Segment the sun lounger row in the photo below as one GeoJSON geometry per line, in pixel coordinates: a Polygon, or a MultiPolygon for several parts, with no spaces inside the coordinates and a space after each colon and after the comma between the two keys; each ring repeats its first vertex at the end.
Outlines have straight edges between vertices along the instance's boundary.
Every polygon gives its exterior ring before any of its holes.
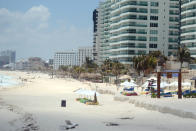
{"type": "Polygon", "coordinates": [[[191,90],[187,90],[182,93],[183,95],[183,97],[188,98],[196,98],[196,90],[190,91],[191,90]]]}
{"type": "Polygon", "coordinates": [[[134,91],[128,92],[122,91],[124,92],[121,92],[122,95],[129,96],[136,96],[139,95],[135,92],[134,91]]]}

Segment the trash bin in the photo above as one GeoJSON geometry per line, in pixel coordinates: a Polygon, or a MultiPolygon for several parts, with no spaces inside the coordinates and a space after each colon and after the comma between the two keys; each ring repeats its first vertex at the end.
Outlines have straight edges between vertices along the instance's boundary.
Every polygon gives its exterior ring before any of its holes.
{"type": "Polygon", "coordinates": [[[66,100],[62,100],[61,103],[61,107],[66,107],[66,100]]]}

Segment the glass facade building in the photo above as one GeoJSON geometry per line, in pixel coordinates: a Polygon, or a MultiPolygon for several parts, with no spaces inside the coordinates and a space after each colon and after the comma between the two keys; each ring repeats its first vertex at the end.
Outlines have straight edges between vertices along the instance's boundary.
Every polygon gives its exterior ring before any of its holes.
{"type": "Polygon", "coordinates": [[[99,4],[98,26],[100,24],[98,28],[98,33],[100,41],[100,61],[103,61],[107,58],[114,59],[119,61],[125,64],[132,64],[132,58],[137,55],[147,54],[153,51],[161,51],[165,56],[176,55],[177,50],[176,50],[179,43],[179,0],[107,0],[99,4]]]}
{"type": "Polygon", "coordinates": [[[190,50],[190,52],[192,57],[196,57],[196,0],[182,0],[181,3],[181,44],[186,45],[190,50]]]}

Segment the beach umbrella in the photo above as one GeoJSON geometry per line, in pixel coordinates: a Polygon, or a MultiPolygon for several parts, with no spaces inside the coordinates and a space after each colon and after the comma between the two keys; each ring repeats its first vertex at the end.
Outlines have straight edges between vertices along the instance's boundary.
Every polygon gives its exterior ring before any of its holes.
{"type": "Polygon", "coordinates": [[[79,90],[75,91],[76,94],[83,94],[83,89],[77,89],[79,90]]]}
{"type": "Polygon", "coordinates": [[[94,96],[96,92],[97,97],[98,95],[99,97],[99,93],[95,91],[90,90],[86,90],[86,94],[90,96],[94,96]]]}
{"type": "Polygon", "coordinates": [[[131,76],[127,75],[122,75],[124,76],[120,76],[119,79],[123,80],[124,79],[131,79],[131,76]]]}
{"type": "Polygon", "coordinates": [[[161,82],[160,86],[163,88],[170,86],[170,84],[166,82],[161,82]]]}
{"type": "Polygon", "coordinates": [[[133,82],[130,82],[126,81],[120,84],[122,86],[128,87],[132,87],[139,86],[133,82]]]}
{"type": "Polygon", "coordinates": [[[182,86],[186,86],[190,87],[191,85],[191,83],[190,82],[189,82],[182,83],[182,86]]]}
{"type": "Polygon", "coordinates": [[[135,83],[135,81],[131,79],[130,82],[135,83]]]}
{"type": "MultiPolygon", "coordinates": [[[[170,84],[166,82],[161,82],[160,85],[161,88],[164,88],[170,86],[170,84]]],[[[155,87],[157,88],[157,83],[154,83],[150,86],[155,87]]]]}
{"type": "Polygon", "coordinates": [[[147,79],[148,81],[152,80],[156,81],[157,79],[157,78],[153,76],[154,77],[151,77],[147,79]]]}
{"type": "MultiPolygon", "coordinates": [[[[191,83],[187,82],[183,83],[182,82],[182,86],[191,86],[191,83]]],[[[173,82],[169,85],[172,86],[178,86],[178,82],[174,81],[176,82],[173,82]]]]}
{"type": "Polygon", "coordinates": [[[99,97],[99,93],[98,92],[89,90],[80,89],[74,92],[77,94],[90,96],[94,96],[96,92],[97,97],[98,95],[99,97]]]}
{"type": "Polygon", "coordinates": [[[148,87],[149,83],[148,81],[144,83],[141,87],[145,88],[148,87]]]}
{"type": "Polygon", "coordinates": [[[170,86],[178,86],[178,82],[175,81],[175,82],[170,83],[170,86]]]}

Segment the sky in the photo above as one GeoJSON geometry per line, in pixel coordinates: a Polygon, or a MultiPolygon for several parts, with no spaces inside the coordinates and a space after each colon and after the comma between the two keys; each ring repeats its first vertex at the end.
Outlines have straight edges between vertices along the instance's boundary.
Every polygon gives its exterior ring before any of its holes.
{"type": "Polygon", "coordinates": [[[17,60],[24,59],[31,57],[40,57],[46,60],[52,58],[53,58],[55,52],[62,51],[68,51],[74,49],[76,49],[81,46],[92,46],[93,38],[93,27],[92,14],[94,9],[98,7],[99,0],[0,0],[0,51],[9,49],[10,50],[15,50],[17,55],[17,60]]]}

